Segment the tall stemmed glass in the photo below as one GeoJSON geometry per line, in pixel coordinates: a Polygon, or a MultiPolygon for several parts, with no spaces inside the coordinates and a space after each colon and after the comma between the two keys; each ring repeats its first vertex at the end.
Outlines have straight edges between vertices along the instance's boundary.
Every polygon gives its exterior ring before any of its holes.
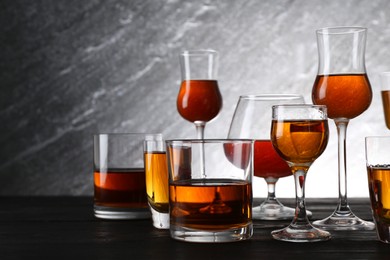
{"type": "Polygon", "coordinates": [[[312,91],[312,97],[313,103],[327,106],[329,118],[333,119],[336,125],[338,134],[338,166],[339,188],[339,199],[337,207],[331,216],[323,220],[316,221],[312,224],[326,229],[343,230],[370,230],[374,229],[374,224],[360,219],[353,214],[349,206],[347,199],[346,144],[346,133],[349,120],[356,117],[365,111],[370,105],[372,98],[372,92],[369,80],[366,73],[365,62],[365,46],[367,29],[360,27],[335,27],[333,28],[324,28],[316,31],[319,57],[319,62],[318,73],[312,91]]]}
{"type": "Polygon", "coordinates": [[[294,219],[289,226],[283,229],[274,231],[271,233],[274,238],[278,240],[296,242],[311,242],[324,241],[331,238],[329,232],[313,227],[310,223],[307,216],[305,206],[305,183],[306,175],[312,163],[322,154],[326,147],[328,140],[328,126],[327,115],[325,106],[308,105],[280,105],[273,106],[272,115],[271,138],[273,146],[278,153],[289,165],[293,173],[295,182],[296,194],[296,207],[294,219]]]}
{"type": "MultiPolygon", "coordinates": [[[[304,100],[303,96],[296,94],[264,94],[260,95],[250,95],[240,96],[234,113],[228,134],[229,139],[241,138],[254,140],[254,176],[261,177],[265,179],[268,189],[268,194],[266,200],[260,205],[253,207],[252,214],[252,219],[267,220],[273,220],[292,219],[296,210],[292,208],[286,207],[276,198],[275,191],[277,181],[280,178],[292,175],[290,168],[286,162],[278,155],[271,144],[270,135],[270,123],[272,116],[272,106],[279,104],[304,104],[304,100]]],[[[311,211],[307,213],[311,216],[311,211]]]]}
{"type": "MultiPolygon", "coordinates": [[[[215,118],[219,113],[222,107],[222,97],[219,88],[217,79],[218,59],[218,53],[213,50],[186,50],[179,54],[182,80],[179,92],[177,98],[177,109],[180,115],[185,119],[195,124],[198,139],[204,139],[205,124],[215,118]]],[[[229,210],[221,199],[218,188],[215,189],[215,200],[201,211],[205,212],[214,213],[223,213],[229,210]]],[[[201,174],[205,177],[205,159],[203,146],[201,146],[200,155],[201,174]]]]}
{"type": "Polygon", "coordinates": [[[192,51],[183,51],[180,55],[180,63],[182,80],[179,92],[177,98],[177,109],[180,115],[185,119],[195,124],[197,132],[197,139],[204,139],[204,131],[206,123],[215,118],[219,113],[222,107],[222,97],[218,85],[217,77],[218,53],[213,50],[194,50],[192,51]]]}

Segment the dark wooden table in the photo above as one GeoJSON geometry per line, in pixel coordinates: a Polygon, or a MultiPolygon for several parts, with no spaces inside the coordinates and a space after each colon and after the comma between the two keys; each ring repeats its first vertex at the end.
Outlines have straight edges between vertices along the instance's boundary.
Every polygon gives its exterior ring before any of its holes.
{"type": "MultiPolygon", "coordinates": [[[[247,241],[221,244],[199,244],[176,241],[170,238],[168,230],[160,230],[153,228],[150,220],[114,221],[101,220],[94,218],[92,211],[92,198],[88,197],[16,197],[6,198],[2,197],[0,201],[0,259],[140,259],[272,259],[284,259],[288,258],[301,259],[390,259],[390,245],[382,243],[377,240],[375,231],[343,231],[331,232],[333,237],[331,241],[312,243],[290,243],[273,240],[270,234],[272,230],[285,226],[291,222],[254,221],[255,228],[253,238],[247,241]]],[[[307,199],[307,208],[313,212],[313,219],[319,219],[327,216],[333,211],[336,204],[336,199],[307,199]]],[[[364,219],[371,220],[369,204],[368,199],[350,199],[350,203],[355,214],[364,219]]],[[[288,205],[294,204],[293,199],[281,200],[288,205]]]]}

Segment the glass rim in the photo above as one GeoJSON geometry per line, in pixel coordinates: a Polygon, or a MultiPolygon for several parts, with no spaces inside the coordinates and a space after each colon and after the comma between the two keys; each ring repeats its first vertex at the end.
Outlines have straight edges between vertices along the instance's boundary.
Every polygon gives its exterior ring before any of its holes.
{"type": "Polygon", "coordinates": [[[211,49],[191,49],[189,50],[184,50],[180,52],[180,55],[183,56],[188,56],[205,55],[209,55],[211,54],[216,55],[219,53],[215,50],[211,49]]]}
{"type": "Polygon", "coordinates": [[[367,136],[366,135],[365,140],[374,139],[390,139],[390,136],[367,136]]]}
{"type": "Polygon", "coordinates": [[[316,32],[318,34],[331,35],[350,34],[356,33],[365,32],[368,30],[366,27],[358,26],[337,26],[333,27],[326,27],[317,29],[316,32]]]}
{"type": "Polygon", "coordinates": [[[213,144],[220,143],[244,143],[253,143],[254,139],[249,139],[246,138],[242,139],[169,139],[164,141],[168,144],[169,143],[175,144],[173,143],[196,143],[194,144],[203,143],[215,143],[213,144]]]}
{"type": "Polygon", "coordinates": [[[95,137],[108,136],[143,136],[157,136],[161,135],[162,137],[162,133],[149,133],[135,132],[133,133],[99,133],[91,134],[95,137]]]}
{"type": "Polygon", "coordinates": [[[239,98],[242,99],[257,99],[272,100],[282,98],[289,99],[302,98],[302,99],[304,98],[303,95],[299,94],[250,94],[248,95],[240,95],[239,98]]]}
{"type": "Polygon", "coordinates": [[[279,104],[277,105],[273,105],[272,108],[279,107],[304,107],[321,108],[325,108],[326,110],[327,106],[325,105],[308,104],[279,104]]]}

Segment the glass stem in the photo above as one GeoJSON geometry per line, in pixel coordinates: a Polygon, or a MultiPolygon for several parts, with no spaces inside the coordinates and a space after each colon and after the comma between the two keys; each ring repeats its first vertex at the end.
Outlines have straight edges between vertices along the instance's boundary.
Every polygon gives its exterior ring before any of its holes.
{"type": "Polygon", "coordinates": [[[337,208],[335,212],[337,214],[343,215],[347,215],[352,214],[348,204],[347,197],[347,185],[346,152],[346,136],[347,128],[349,120],[345,118],[339,119],[334,119],[337,128],[338,136],[338,167],[339,189],[339,200],[337,208]]]}
{"type": "Polygon", "coordinates": [[[297,226],[310,225],[309,221],[307,217],[305,202],[305,182],[307,170],[309,168],[303,168],[303,167],[294,171],[293,169],[295,183],[296,193],[296,204],[295,215],[293,220],[291,224],[293,226],[297,226]]]}
{"type": "Polygon", "coordinates": [[[268,193],[267,197],[264,203],[270,203],[275,204],[275,203],[279,204],[279,202],[276,197],[275,193],[276,183],[278,180],[277,178],[267,177],[266,179],[265,177],[266,184],[267,182],[267,187],[268,193]]]}
{"type": "MultiPolygon", "coordinates": [[[[205,159],[204,144],[202,143],[200,147],[200,158],[201,176],[203,176],[203,178],[206,178],[205,163],[205,159]]],[[[204,136],[205,122],[195,122],[196,129],[197,133],[197,138],[203,140],[204,138],[204,136]]]]}

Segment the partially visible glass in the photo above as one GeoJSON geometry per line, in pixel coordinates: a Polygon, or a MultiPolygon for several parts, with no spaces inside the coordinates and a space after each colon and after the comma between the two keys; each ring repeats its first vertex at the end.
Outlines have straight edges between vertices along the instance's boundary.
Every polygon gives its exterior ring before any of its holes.
{"type": "Polygon", "coordinates": [[[390,243],[390,137],[386,136],[375,136],[370,137],[366,137],[365,141],[366,149],[366,162],[368,177],[368,184],[373,217],[375,224],[378,238],[381,242],[390,243]]]}
{"type": "MultiPolygon", "coordinates": [[[[291,169],[285,161],[277,154],[272,145],[270,134],[272,115],[272,106],[279,104],[304,104],[304,99],[302,95],[296,94],[261,94],[259,95],[248,95],[240,96],[231,122],[228,134],[228,138],[242,138],[254,140],[254,176],[264,178],[267,184],[268,192],[266,200],[259,205],[253,207],[253,219],[264,220],[272,220],[293,219],[296,210],[283,205],[276,197],[276,184],[279,178],[290,176],[292,175],[291,169]]],[[[311,216],[312,214],[309,210],[307,215],[311,216]]]]}
{"type": "Polygon", "coordinates": [[[94,174],[94,213],[97,218],[110,219],[141,219],[150,218],[146,195],[145,175],[143,151],[143,143],[145,138],[145,134],[137,133],[130,133],[128,134],[97,134],[93,136],[94,142],[94,162],[93,166],[94,174]]]}
{"type": "Polygon", "coordinates": [[[194,139],[190,140],[166,140],[167,150],[169,175],[170,211],[170,233],[172,238],[183,241],[205,243],[215,243],[239,241],[248,239],[253,235],[252,212],[252,140],[205,140],[194,139]],[[201,152],[203,149],[205,157],[202,163],[201,152]]]}
{"type": "Polygon", "coordinates": [[[160,229],[169,229],[169,202],[168,179],[168,173],[165,144],[162,134],[151,134],[145,136],[144,149],[145,175],[146,175],[146,191],[149,205],[152,215],[153,226],[160,229]]]}
{"type": "Polygon", "coordinates": [[[380,74],[381,94],[382,102],[384,114],[385,122],[388,129],[390,129],[390,72],[383,72],[380,74]]]}

